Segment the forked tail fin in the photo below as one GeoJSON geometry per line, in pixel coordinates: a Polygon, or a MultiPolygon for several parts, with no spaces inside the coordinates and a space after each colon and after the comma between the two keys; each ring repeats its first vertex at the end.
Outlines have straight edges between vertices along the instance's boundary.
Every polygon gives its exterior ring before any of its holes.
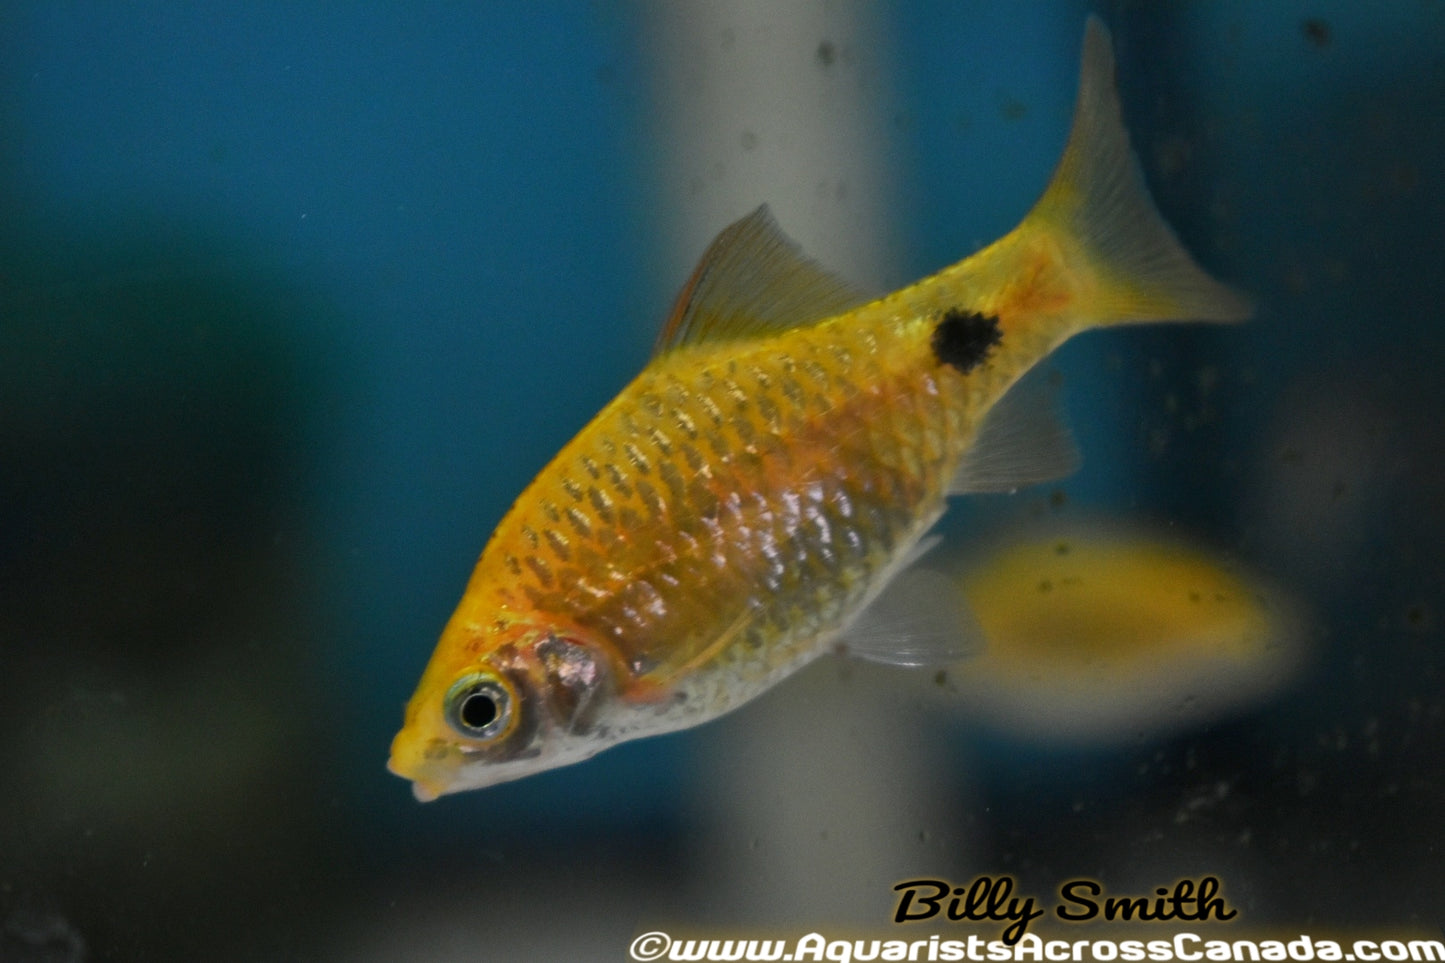
{"type": "Polygon", "coordinates": [[[1088,20],[1083,45],[1081,75],[1072,128],[1063,156],[1047,189],[1021,227],[1045,230],[1082,256],[1089,281],[1080,301],[1084,323],[1093,325],[1170,320],[1239,321],[1252,313],[1248,299],[1213,279],[1196,264],[1154,206],[1124,127],[1114,81],[1114,63],[1109,32],[1093,15],[1088,20]]]}

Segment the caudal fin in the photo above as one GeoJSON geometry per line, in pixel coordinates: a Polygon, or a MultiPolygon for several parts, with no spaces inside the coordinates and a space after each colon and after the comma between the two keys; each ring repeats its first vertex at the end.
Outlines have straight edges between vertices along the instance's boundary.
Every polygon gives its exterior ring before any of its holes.
{"type": "Polygon", "coordinates": [[[1170,320],[1235,321],[1246,319],[1252,311],[1248,299],[1213,279],[1196,264],[1154,206],[1124,127],[1114,81],[1114,63],[1109,32],[1093,15],[1088,20],[1083,45],[1081,76],[1071,132],[1062,158],[1050,184],[1024,224],[1049,231],[1083,255],[1092,284],[1084,302],[1087,324],[1106,324],[1170,320]]]}

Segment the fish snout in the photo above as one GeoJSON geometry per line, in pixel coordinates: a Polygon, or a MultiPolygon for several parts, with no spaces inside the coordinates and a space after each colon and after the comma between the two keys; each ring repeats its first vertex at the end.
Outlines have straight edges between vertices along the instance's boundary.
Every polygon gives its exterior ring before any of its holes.
{"type": "Polygon", "coordinates": [[[437,739],[421,739],[404,727],[393,740],[387,767],[390,772],[413,783],[413,792],[418,801],[429,802],[448,792],[455,779],[460,760],[454,749],[437,739]]]}

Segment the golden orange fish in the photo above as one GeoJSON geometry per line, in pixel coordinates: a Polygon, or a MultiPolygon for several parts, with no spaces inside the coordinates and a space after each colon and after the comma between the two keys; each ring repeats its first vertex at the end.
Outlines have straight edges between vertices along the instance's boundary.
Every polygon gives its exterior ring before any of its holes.
{"type": "Polygon", "coordinates": [[[1033,211],[1013,232],[964,261],[886,297],[864,298],[801,256],[762,208],[721,232],[686,284],[647,367],[548,464],[496,528],[407,708],[388,763],[423,801],[577,762],[619,742],[696,725],[739,706],[829,649],[903,665],[951,663],[963,657],[977,631],[949,583],[912,565],[949,495],[1011,486],[1055,476],[1069,459],[1065,449],[1020,455],[1032,418],[1017,404],[997,404],[1021,376],[1065,339],[1092,326],[1180,319],[1231,321],[1247,316],[1248,304],[1197,267],[1153,207],[1121,123],[1108,32],[1093,19],[1087,26],[1073,127],[1059,168],[1033,211]]]}

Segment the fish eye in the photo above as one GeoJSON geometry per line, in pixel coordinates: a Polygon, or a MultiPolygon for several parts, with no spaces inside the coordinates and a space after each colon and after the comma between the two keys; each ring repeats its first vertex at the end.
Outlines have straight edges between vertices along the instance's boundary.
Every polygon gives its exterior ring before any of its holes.
{"type": "Polygon", "coordinates": [[[467,674],[456,681],[448,692],[445,703],[447,721],[456,732],[470,739],[493,740],[507,732],[511,727],[514,715],[514,701],[509,687],[499,678],[489,673],[477,672],[467,674]]]}

